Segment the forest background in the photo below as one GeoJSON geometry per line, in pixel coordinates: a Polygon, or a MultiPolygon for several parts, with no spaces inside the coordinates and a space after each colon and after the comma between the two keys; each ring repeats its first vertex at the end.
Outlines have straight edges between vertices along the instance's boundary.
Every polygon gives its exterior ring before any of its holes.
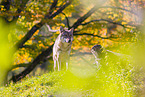
{"type": "Polygon", "coordinates": [[[121,96],[137,96],[144,95],[144,85],[145,81],[144,72],[144,54],[145,42],[144,35],[145,27],[144,29],[145,19],[145,0],[0,0],[0,30],[1,28],[0,37],[0,82],[2,86],[0,89],[2,95],[19,95],[26,96],[43,95],[47,96],[54,95],[54,96],[61,95],[65,95],[96,96],[100,97],[101,96],[106,97],[113,96],[117,97],[121,96]],[[72,47],[69,71],[55,72],[53,71],[52,48],[55,41],[59,33],[60,25],[69,29],[74,28],[74,39],[72,47]],[[101,45],[106,53],[105,57],[101,59],[99,68],[95,63],[95,59],[91,52],[91,48],[97,44],[101,45]],[[38,88],[33,86],[38,85],[38,88]]]}

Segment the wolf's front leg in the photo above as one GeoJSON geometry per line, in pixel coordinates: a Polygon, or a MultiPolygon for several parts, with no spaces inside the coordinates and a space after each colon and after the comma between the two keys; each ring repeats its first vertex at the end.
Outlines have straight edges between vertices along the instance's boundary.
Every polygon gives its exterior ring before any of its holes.
{"type": "Polygon", "coordinates": [[[61,60],[59,58],[57,61],[58,69],[59,72],[61,68],[61,60]]]}
{"type": "Polygon", "coordinates": [[[54,72],[56,69],[56,60],[54,60],[54,72]]]}
{"type": "Polygon", "coordinates": [[[57,54],[57,59],[58,71],[60,71],[61,67],[61,55],[60,57],[61,51],[58,51],[57,54]]]}

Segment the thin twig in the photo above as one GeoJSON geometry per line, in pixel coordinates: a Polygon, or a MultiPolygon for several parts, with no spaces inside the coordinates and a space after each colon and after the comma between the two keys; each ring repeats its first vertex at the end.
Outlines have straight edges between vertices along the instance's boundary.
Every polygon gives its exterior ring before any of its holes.
{"type": "MultiPolygon", "coordinates": [[[[80,24],[81,25],[85,25],[89,24],[93,22],[100,21],[105,21],[110,23],[119,25],[125,28],[128,28],[127,25],[124,25],[118,22],[115,22],[111,20],[103,19],[100,19],[96,20],[92,20],[88,22],[80,24]]],[[[136,27],[136,25],[127,24],[130,26],[132,26],[136,27]]]]}
{"type": "Polygon", "coordinates": [[[119,37],[103,37],[101,36],[88,33],[83,33],[79,34],[73,34],[76,35],[88,35],[97,37],[103,39],[110,39],[115,38],[113,39],[121,38],[119,37]]]}
{"type": "Polygon", "coordinates": [[[118,7],[108,6],[103,6],[99,8],[110,8],[123,10],[131,13],[137,16],[139,16],[139,14],[138,14],[133,11],[122,8],[118,7]]]}

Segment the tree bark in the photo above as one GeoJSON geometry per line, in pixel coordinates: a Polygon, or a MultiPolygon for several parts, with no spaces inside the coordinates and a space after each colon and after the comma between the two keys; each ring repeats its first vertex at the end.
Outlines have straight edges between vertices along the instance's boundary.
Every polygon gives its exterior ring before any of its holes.
{"type": "Polygon", "coordinates": [[[14,82],[16,82],[22,79],[23,78],[33,70],[37,65],[38,64],[42,61],[45,60],[46,57],[52,53],[52,49],[53,45],[50,46],[50,47],[37,56],[34,60],[24,71],[17,75],[13,76],[11,80],[14,82]]]}

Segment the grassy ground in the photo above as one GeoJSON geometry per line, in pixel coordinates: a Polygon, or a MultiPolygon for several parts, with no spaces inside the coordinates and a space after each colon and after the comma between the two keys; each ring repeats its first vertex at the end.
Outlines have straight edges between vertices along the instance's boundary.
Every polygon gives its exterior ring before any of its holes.
{"type": "Polygon", "coordinates": [[[121,59],[110,55],[106,55],[105,59],[99,62],[103,63],[98,67],[94,64],[93,57],[92,59],[93,56],[89,54],[84,55],[80,55],[82,54],[71,57],[71,63],[68,71],[55,72],[51,72],[41,75],[42,76],[27,77],[21,81],[15,84],[13,83],[5,87],[0,87],[0,96],[3,97],[32,97],[43,97],[41,96],[48,97],[99,97],[128,97],[137,96],[138,90],[142,88],[143,84],[141,77],[142,76],[135,72],[134,65],[130,63],[132,62],[127,60],[130,60],[126,58],[125,59],[121,59]]]}
{"type": "Polygon", "coordinates": [[[58,87],[58,85],[57,85],[59,81],[61,76],[62,76],[62,73],[58,73],[54,72],[53,73],[45,74],[41,76],[38,76],[30,78],[27,77],[27,78],[20,82],[19,82],[16,84],[11,83],[9,86],[5,87],[1,87],[0,90],[0,95],[3,97],[13,97],[13,96],[17,97],[18,95],[18,97],[22,96],[20,97],[33,96],[48,96],[53,94],[57,91],[58,87]]]}
{"type": "Polygon", "coordinates": [[[69,71],[66,72],[56,72],[44,74],[40,76],[29,78],[27,78],[16,84],[11,83],[9,86],[0,88],[0,95],[3,97],[27,97],[31,96],[36,97],[40,97],[45,96],[43,97],[48,97],[52,95],[55,97],[130,97],[134,95],[133,89],[134,85],[132,82],[122,78],[123,79],[116,78],[111,74],[104,76],[101,75],[101,78],[95,74],[90,76],[90,75],[85,76],[85,74],[81,72],[80,74],[77,71],[78,75],[73,72],[69,71]],[[80,75],[83,75],[83,77],[81,76],[80,75]]]}

